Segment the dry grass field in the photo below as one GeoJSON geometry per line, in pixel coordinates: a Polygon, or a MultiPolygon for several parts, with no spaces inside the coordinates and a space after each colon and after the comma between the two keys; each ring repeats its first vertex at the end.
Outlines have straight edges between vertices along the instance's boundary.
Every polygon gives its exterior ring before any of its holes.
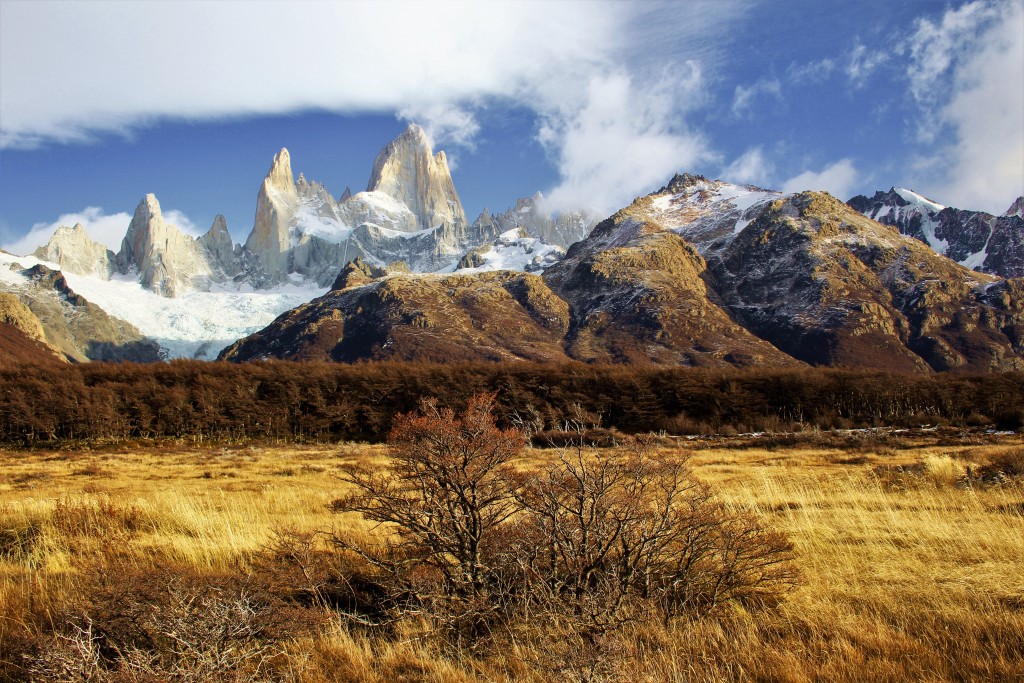
{"type": "MultiPolygon", "coordinates": [[[[238,657],[239,666],[206,666],[216,680],[282,680],[302,682],[627,680],[632,681],[1024,681],[1024,483],[1010,476],[999,482],[966,479],[967,468],[983,473],[991,462],[1021,462],[1024,444],[1014,435],[963,438],[926,434],[840,445],[680,441],[661,445],[662,453],[688,458],[694,475],[712,485],[729,508],[752,512],[768,527],[787,532],[795,546],[801,584],[775,608],[749,612],[735,607],[707,618],[662,624],[639,622],[598,644],[588,661],[572,643],[522,632],[475,650],[450,648],[410,622],[383,634],[340,619],[330,605],[310,604],[277,618],[257,647],[239,637],[213,654],[192,643],[200,657],[238,657]]],[[[344,492],[338,469],[348,462],[387,467],[386,447],[351,444],[315,447],[193,447],[159,444],[62,451],[0,451],[0,680],[189,680],[187,672],[158,676],[144,662],[104,679],[95,664],[101,654],[85,648],[106,611],[138,603],[133,619],[144,619],[149,600],[170,615],[240,608],[236,623],[249,623],[255,613],[184,589],[208,582],[221,595],[296,583],[320,581],[309,571],[329,571],[332,554],[319,533],[366,523],[330,511],[330,502],[344,492]]],[[[526,469],[555,457],[550,450],[526,450],[519,467],[526,469]]],[[[182,621],[173,637],[188,646],[189,625],[182,621]]]]}

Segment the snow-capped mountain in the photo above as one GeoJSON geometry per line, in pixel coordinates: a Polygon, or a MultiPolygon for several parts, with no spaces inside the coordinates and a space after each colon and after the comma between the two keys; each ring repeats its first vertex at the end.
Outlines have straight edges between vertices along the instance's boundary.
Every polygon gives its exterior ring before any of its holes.
{"type": "Polygon", "coordinates": [[[486,208],[474,222],[473,229],[480,235],[490,234],[499,235],[514,229],[522,229],[528,235],[539,239],[547,244],[567,248],[572,244],[585,238],[602,217],[586,210],[568,211],[552,214],[544,208],[545,199],[539,191],[530,197],[519,199],[514,206],[502,214],[492,215],[486,208]]]}
{"type": "Polygon", "coordinates": [[[920,240],[937,252],[971,269],[1006,277],[1024,277],[1024,197],[1018,198],[1003,216],[945,206],[905,188],[893,187],[888,192],[878,191],[870,198],[860,194],[848,201],[850,206],[878,222],[898,228],[900,232],[920,240]]]}
{"type": "Polygon", "coordinates": [[[77,292],[161,344],[165,356],[204,356],[265,325],[276,316],[327,291],[344,265],[357,258],[373,267],[424,272],[453,271],[468,253],[479,262],[465,267],[541,269],[558,259],[562,251],[544,240],[564,243],[584,235],[596,221],[580,212],[546,216],[533,198],[525,199],[494,221],[480,219],[468,225],[443,152],[434,153],[423,130],[414,124],[377,154],[366,190],[353,195],[348,187],[337,201],[322,184],[293,174],[289,150],[277,152],[258,191],[253,226],[244,244],[233,244],[224,216],[217,216],[207,234],[195,239],[164,218],[154,193],[140,200],[117,255],[89,239],[82,226],[59,228],[50,240],[30,257],[20,257],[16,270],[40,265],[62,271],[77,292]],[[498,237],[513,228],[523,228],[525,235],[498,237]]]}
{"type": "MultiPolygon", "coordinates": [[[[236,361],[264,358],[316,359],[352,361],[361,359],[472,360],[532,359],[714,366],[791,366],[805,364],[907,371],[957,370],[970,373],[1024,368],[1024,279],[1004,279],[965,268],[921,243],[865,216],[827,194],[813,191],[786,194],[683,174],[658,191],[637,200],[597,226],[587,238],[571,246],[565,257],[536,275],[487,271],[483,251],[478,265],[449,275],[404,273],[363,267],[344,274],[327,294],[278,318],[273,324],[225,349],[220,357],[236,361]]],[[[509,248],[522,237],[506,232],[498,242],[509,248]]]]}

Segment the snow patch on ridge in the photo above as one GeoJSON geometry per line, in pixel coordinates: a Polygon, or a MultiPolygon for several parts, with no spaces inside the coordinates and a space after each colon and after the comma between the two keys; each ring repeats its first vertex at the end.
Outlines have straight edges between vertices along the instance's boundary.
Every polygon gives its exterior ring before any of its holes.
{"type": "MultiPolygon", "coordinates": [[[[212,359],[225,346],[266,326],[282,313],[325,293],[327,289],[306,285],[288,284],[265,290],[253,290],[250,286],[212,285],[210,292],[192,291],[175,298],[164,297],[144,288],[133,276],[115,275],[110,281],[61,271],[72,290],[111,315],[134,325],[143,334],[158,342],[168,358],[195,357],[198,351],[204,354],[200,357],[212,359]]],[[[27,279],[11,267],[21,270],[40,264],[58,271],[59,265],[30,257],[15,257],[0,253],[0,281],[9,291],[28,286],[27,279]]]]}
{"type": "Polygon", "coordinates": [[[768,203],[785,196],[781,193],[752,186],[742,186],[716,181],[701,180],[687,186],[681,193],[660,195],[652,199],[652,217],[669,229],[678,233],[694,244],[703,255],[722,249],[760,214],[768,203]]]}
{"type": "Polygon", "coordinates": [[[547,244],[538,239],[525,236],[518,227],[502,233],[486,251],[477,253],[484,263],[476,267],[458,269],[458,273],[470,273],[501,270],[508,270],[526,272],[541,272],[558,261],[565,255],[565,250],[558,246],[547,244]]]}
{"type": "Polygon", "coordinates": [[[893,188],[896,193],[911,205],[916,205],[932,213],[937,213],[946,208],[946,207],[923,196],[911,190],[900,187],[893,188]]]}

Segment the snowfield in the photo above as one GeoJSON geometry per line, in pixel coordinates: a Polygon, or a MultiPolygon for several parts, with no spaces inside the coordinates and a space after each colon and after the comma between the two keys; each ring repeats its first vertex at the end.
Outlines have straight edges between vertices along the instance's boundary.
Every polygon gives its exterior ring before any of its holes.
{"type": "MultiPolygon", "coordinates": [[[[254,291],[247,287],[215,286],[208,292],[194,291],[175,298],[162,297],[144,288],[131,276],[115,276],[109,281],[65,272],[64,276],[72,290],[105,310],[108,314],[133,324],[143,334],[158,342],[168,358],[194,358],[212,359],[227,345],[264,327],[284,312],[324,294],[328,290],[307,285],[286,284],[273,289],[254,291]]],[[[22,257],[0,254],[0,281],[9,292],[26,286],[26,279],[10,267],[16,264],[21,270],[40,263],[54,270],[60,269],[57,264],[41,261],[33,257],[22,257]]]]}

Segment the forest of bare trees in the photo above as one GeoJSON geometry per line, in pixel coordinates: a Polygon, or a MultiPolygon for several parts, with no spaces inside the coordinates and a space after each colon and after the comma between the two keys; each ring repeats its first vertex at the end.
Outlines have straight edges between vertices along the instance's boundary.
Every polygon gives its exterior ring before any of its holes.
{"type": "Polygon", "coordinates": [[[1012,430],[1020,426],[1024,407],[1024,375],[1016,373],[979,376],[890,374],[875,372],[807,369],[799,370],[734,371],[616,366],[513,364],[450,365],[395,363],[351,365],[274,362],[242,364],[177,361],[165,364],[92,364],[72,366],[17,366],[0,369],[0,441],[21,444],[51,444],[71,441],[167,438],[383,441],[395,415],[413,410],[426,395],[446,405],[463,406],[474,393],[493,392],[498,396],[495,411],[499,424],[518,427],[536,438],[557,439],[558,433],[598,428],[626,433],[651,432],[690,434],[755,431],[792,431],[821,428],[938,424],[994,425],[1012,430]]]}

